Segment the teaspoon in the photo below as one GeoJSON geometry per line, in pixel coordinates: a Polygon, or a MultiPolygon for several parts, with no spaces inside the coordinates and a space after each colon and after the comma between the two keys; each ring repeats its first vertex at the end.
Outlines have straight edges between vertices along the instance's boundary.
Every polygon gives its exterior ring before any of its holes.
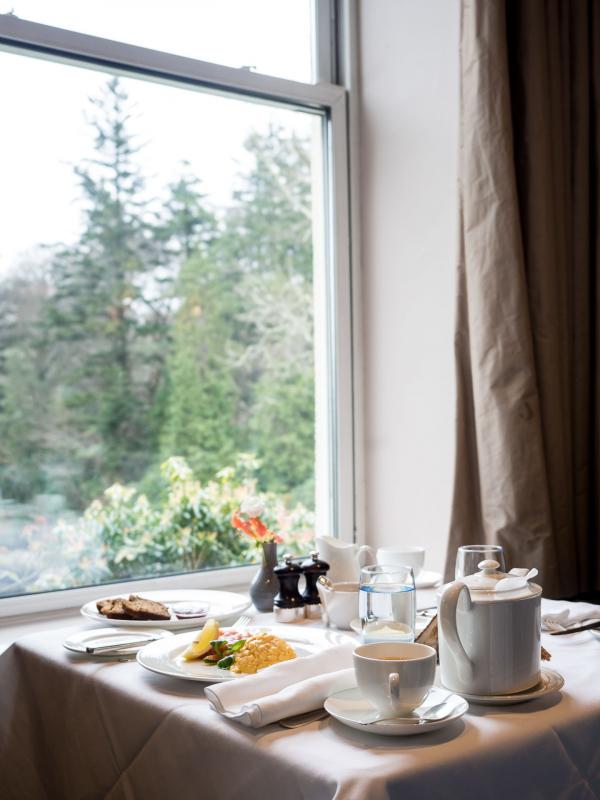
{"type": "Polygon", "coordinates": [[[381,721],[393,721],[420,725],[430,721],[439,721],[450,715],[457,707],[457,703],[449,703],[447,699],[442,702],[429,708],[428,710],[418,717],[408,717],[392,716],[386,717],[378,716],[368,720],[360,721],[359,724],[364,726],[375,724],[381,721]]]}

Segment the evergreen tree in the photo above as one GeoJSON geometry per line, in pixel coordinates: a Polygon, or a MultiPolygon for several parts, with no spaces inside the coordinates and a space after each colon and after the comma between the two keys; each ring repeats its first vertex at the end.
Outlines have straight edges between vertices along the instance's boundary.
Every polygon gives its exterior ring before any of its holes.
{"type": "Polygon", "coordinates": [[[200,183],[185,163],[180,177],[172,183],[158,216],[146,196],[143,178],[136,166],[137,150],[131,135],[131,108],[120,81],[113,77],[93,104],[94,156],[76,169],[84,200],[83,231],[76,244],[56,250],[43,277],[3,285],[0,306],[0,489],[24,499],[41,490],[65,494],[70,508],[82,508],[114,481],[133,482],[154,475],[161,460],[174,455],[185,456],[203,481],[231,462],[239,451],[256,452],[261,463],[261,487],[289,493],[310,485],[314,455],[314,418],[310,164],[306,142],[275,129],[249,137],[247,147],[253,161],[220,225],[200,192],[200,183]]]}
{"type": "Polygon", "coordinates": [[[246,147],[252,157],[252,165],[235,196],[235,204],[226,216],[225,231],[219,242],[220,257],[236,277],[238,304],[235,335],[239,343],[236,373],[243,405],[238,414],[240,424],[239,449],[255,452],[261,462],[260,475],[262,488],[290,492],[300,485],[308,486],[314,471],[314,378],[312,268],[312,217],[309,151],[306,142],[294,135],[286,136],[280,129],[272,128],[264,135],[254,133],[247,140],[246,147]]]}
{"type": "Polygon", "coordinates": [[[20,269],[4,281],[0,295],[0,494],[23,501],[46,488],[44,464],[49,441],[49,405],[47,347],[39,331],[39,323],[48,294],[47,272],[43,261],[35,258],[19,265],[20,269]]]}
{"type": "Polygon", "coordinates": [[[195,253],[204,253],[217,236],[217,226],[214,214],[206,207],[204,195],[200,191],[201,180],[191,173],[189,162],[182,162],[182,173],[178,180],[169,185],[169,196],[164,206],[163,213],[164,221],[157,234],[167,243],[168,251],[183,262],[195,253]]]}
{"type": "Polygon", "coordinates": [[[77,464],[77,481],[85,493],[98,492],[114,481],[138,479],[151,458],[154,444],[149,426],[153,396],[157,387],[163,360],[159,346],[167,323],[155,301],[153,274],[158,260],[147,218],[148,207],[143,195],[144,181],[134,163],[137,150],[127,129],[131,116],[126,92],[121,88],[118,78],[111,78],[101,96],[91,100],[97,112],[91,123],[95,136],[95,157],[76,169],[85,201],[85,227],[79,243],[56,256],[53,271],[54,294],[48,308],[47,329],[62,357],[63,371],[61,381],[71,440],[77,442],[70,459],[77,464]]]}
{"type": "Polygon", "coordinates": [[[232,255],[237,258],[239,266],[247,272],[286,274],[290,277],[301,275],[308,281],[312,281],[312,218],[310,156],[306,141],[295,134],[288,135],[280,128],[271,126],[266,133],[252,133],[245,142],[245,146],[252,159],[252,166],[246,175],[242,176],[241,186],[234,193],[234,203],[227,217],[227,227],[230,234],[226,241],[232,255]]]}
{"type": "Polygon", "coordinates": [[[163,456],[177,455],[184,456],[200,480],[207,480],[225,465],[231,462],[235,452],[234,418],[238,395],[228,352],[231,338],[231,317],[228,312],[229,288],[216,266],[206,257],[194,255],[184,263],[177,286],[180,306],[175,316],[172,349],[167,363],[168,389],[164,425],[161,440],[163,456]]]}

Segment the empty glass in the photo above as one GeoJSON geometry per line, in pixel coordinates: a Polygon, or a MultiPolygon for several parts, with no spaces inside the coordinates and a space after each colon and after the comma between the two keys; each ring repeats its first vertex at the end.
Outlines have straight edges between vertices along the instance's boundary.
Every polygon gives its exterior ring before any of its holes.
{"type": "Polygon", "coordinates": [[[414,577],[412,567],[403,565],[375,565],[362,568],[360,575],[359,610],[361,621],[363,642],[413,642],[415,637],[416,597],[414,577]]]}
{"type": "Polygon", "coordinates": [[[500,571],[506,572],[505,560],[502,546],[498,545],[466,545],[458,548],[455,567],[455,578],[458,579],[474,574],[480,571],[478,565],[482,561],[488,559],[492,559],[498,562],[500,571]]]}

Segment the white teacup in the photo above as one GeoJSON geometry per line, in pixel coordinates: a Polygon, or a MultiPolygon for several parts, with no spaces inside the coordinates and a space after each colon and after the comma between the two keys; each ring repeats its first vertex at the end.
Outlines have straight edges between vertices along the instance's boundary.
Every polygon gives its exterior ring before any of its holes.
{"type": "Polygon", "coordinates": [[[339,582],[328,585],[318,582],[317,587],[321,602],[323,606],[327,622],[340,629],[347,630],[351,628],[350,623],[359,616],[359,582],[339,582]]]}
{"type": "Polygon", "coordinates": [[[377,548],[377,563],[381,565],[404,565],[412,567],[415,579],[422,569],[424,564],[425,556],[425,548],[417,546],[408,546],[404,547],[398,546],[390,546],[377,548]]]}
{"type": "Polygon", "coordinates": [[[434,682],[437,657],[436,652],[431,646],[414,643],[373,643],[359,646],[355,649],[353,655],[357,684],[363,695],[379,712],[391,715],[399,715],[408,714],[423,702],[434,682]]]}

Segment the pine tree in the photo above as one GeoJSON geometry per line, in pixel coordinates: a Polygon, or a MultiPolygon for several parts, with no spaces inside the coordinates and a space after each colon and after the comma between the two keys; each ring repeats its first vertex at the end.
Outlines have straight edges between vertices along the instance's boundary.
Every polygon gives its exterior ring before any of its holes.
{"type": "Polygon", "coordinates": [[[127,128],[131,118],[128,99],[117,78],[110,79],[100,97],[90,99],[96,111],[91,123],[95,136],[95,156],[76,170],[84,197],[84,231],[78,244],[61,252],[53,262],[54,295],[48,309],[47,328],[58,352],[62,352],[62,389],[71,441],[76,443],[71,454],[84,494],[100,491],[116,479],[128,481],[139,477],[151,458],[154,442],[147,426],[163,360],[160,349],[166,323],[161,308],[156,304],[153,275],[158,259],[147,217],[149,209],[143,193],[145,183],[134,163],[138,151],[127,128]]]}
{"type": "Polygon", "coordinates": [[[47,378],[48,372],[48,349],[39,329],[39,323],[48,294],[47,270],[40,253],[20,265],[20,269],[3,281],[0,297],[0,495],[24,501],[46,488],[45,460],[49,444],[50,395],[47,378]]]}
{"type": "Polygon", "coordinates": [[[228,228],[231,234],[228,245],[245,272],[286,274],[304,277],[308,281],[312,281],[312,219],[310,157],[307,142],[296,134],[288,134],[280,128],[272,126],[263,134],[255,132],[246,139],[245,147],[252,159],[252,165],[234,194],[234,204],[227,217],[228,228]]]}
{"type": "Polygon", "coordinates": [[[190,163],[185,160],[182,164],[182,173],[177,180],[169,185],[169,196],[164,205],[163,214],[163,222],[157,234],[165,241],[169,252],[182,263],[196,253],[204,253],[217,236],[217,226],[215,216],[206,206],[205,197],[200,191],[201,180],[191,172],[190,163]]]}
{"type": "Polygon", "coordinates": [[[312,255],[312,219],[309,151],[306,142],[295,135],[288,136],[280,129],[272,128],[265,134],[252,133],[245,145],[254,162],[235,195],[235,206],[227,213],[225,232],[219,243],[219,252],[226,268],[235,274],[238,305],[234,335],[239,345],[236,373],[243,405],[237,416],[241,420],[238,448],[255,452],[261,463],[260,476],[262,489],[289,492],[300,486],[309,487],[302,496],[310,505],[310,484],[314,471],[314,369],[312,255]]]}
{"type": "Polygon", "coordinates": [[[164,424],[161,440],[163,456],[184,456],[200,480],[206,480],[231,461],[235,452],[234,420],[238,394],[228,352],[231,334],[231,320],[228,310],[229,289],[218,269],[206,256],[194,255],[184,263],[177,285],[177,292],[181,304],[175,316],[172,349],[167,363],[168,389],[164,424]]]}

